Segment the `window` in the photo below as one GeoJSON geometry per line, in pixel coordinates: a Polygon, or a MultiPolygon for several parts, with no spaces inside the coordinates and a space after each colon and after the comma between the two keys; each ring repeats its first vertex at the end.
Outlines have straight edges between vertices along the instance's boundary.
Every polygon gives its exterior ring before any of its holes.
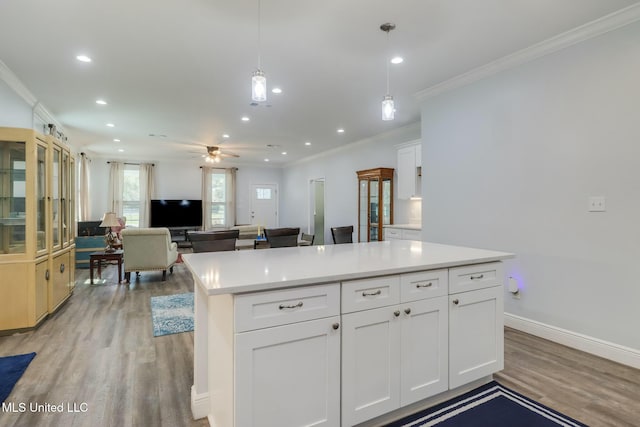
{"type": "Polygon", "coordinates": [[[127,165],[124,170],[123,193],[123,216],[126,217],[126,222],[127,226],[136,227],[140,227],[140,212],[141,208],[140,199],[140,173],[138,165],[127,165]]]}
{"type": "Polygon", "coordinates": [[[225,226],[226,222],[227,186],[225,170],[214,170],[211,174],[211,202],[210,217],[212,226],[225,226]]]}
{"type": "Polygon", "coordinates": [[[203,224],[206,230],[213,228],[227,227],[235,225],[235,205],[234,201],[236,168],[219,169],[208,167],[202,167],[203,177],[202,197],[203,203],[203,224]]]}

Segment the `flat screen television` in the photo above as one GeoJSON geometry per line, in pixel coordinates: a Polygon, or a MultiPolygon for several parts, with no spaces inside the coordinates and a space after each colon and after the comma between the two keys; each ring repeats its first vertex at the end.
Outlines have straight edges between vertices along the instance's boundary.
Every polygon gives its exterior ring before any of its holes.
{"type": "Polygon", "coordinates": [[[177,200],[161,199],[159,200],[151,200],[150,223],[151,227],[202,227],[202,200],[177,200]]]}

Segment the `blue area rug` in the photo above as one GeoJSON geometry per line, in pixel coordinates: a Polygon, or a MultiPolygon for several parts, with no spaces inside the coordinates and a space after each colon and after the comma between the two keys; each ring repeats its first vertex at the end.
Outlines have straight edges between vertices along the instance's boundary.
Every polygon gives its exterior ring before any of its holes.
{"type": "Polygon", "coordinates": [[[155,337],[165,335],[193,331],[194,327],[194,293],[185,293],[165,296],[151,297],[151,307],[154,335],[155,337]]]}
{"type": "Polygon", "coordinates": [[[416,427],[420,426],[461,427],[552,427],[561,426],[574,427],[578,426],[585,427],[587,426],[507,388],[494,381],[489,383],[463,395],[390,424],[385,427],[416,427]]]}
{"type": "Polygon", "coordinates": [[[4,402],[11,392],[17,382],[21,377],[36,354],[34,351],[33,353],[4,357],[0,357],[0,403],[4,402]]]}

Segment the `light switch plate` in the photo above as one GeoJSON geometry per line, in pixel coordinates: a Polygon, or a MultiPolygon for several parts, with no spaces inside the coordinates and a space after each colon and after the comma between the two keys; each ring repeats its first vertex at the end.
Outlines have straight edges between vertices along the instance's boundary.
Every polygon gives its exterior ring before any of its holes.
{"type": "Polygon", "coordinates": [[[606,211],[605,198],[604,196],[590,196],[588,200],[588,211],[591,212],[602,212],[606,211]]]}

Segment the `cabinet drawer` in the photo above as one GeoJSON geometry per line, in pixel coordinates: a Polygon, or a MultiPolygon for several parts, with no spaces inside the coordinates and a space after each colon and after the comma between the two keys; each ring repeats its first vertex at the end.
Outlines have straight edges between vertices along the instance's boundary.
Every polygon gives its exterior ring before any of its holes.
{"type": "Polygon", "coordinates": [[[342,282],[342,313],[347,313],[386,306],[400,303],[400,277],[397,275],[357,280],[342,282]]]}
{"type": "Polygon", "coordinates": [[[339,283],[293,289],[259,292],[235,296],[235,331],[240,332],[316,319],[338,315],[340,311],[340,288],[339,283]]]}
{"type": "Polygon", "coordinates": [[[421,239],[421,231],[417,230],[408,230],[404,229],[406,230],[402,230],[402,238],[405,240],[415,240],[420,241],[421,239]]]}
{"type": "Polygon", "coordinates": [[[448,272],[445,268],[440,270],[434,270],[403,274],[400,276],[401,302],[407,302],[447,295],[448,293],[448,272]]]}
{"type": "Polygon", "coordinates": [[[452,294],[495,286],[503,284],[504,280],[503,266],[501,262],[490,263],[459,267],[449,269],[449,293],[452,294]]]}
{"type": "Polygon", "coordinates": [[[384,236],[385,240],[398,239],[402,239],[402,230],[398,229],[389,228],[385,228],[384,231],[384,236]]]}

